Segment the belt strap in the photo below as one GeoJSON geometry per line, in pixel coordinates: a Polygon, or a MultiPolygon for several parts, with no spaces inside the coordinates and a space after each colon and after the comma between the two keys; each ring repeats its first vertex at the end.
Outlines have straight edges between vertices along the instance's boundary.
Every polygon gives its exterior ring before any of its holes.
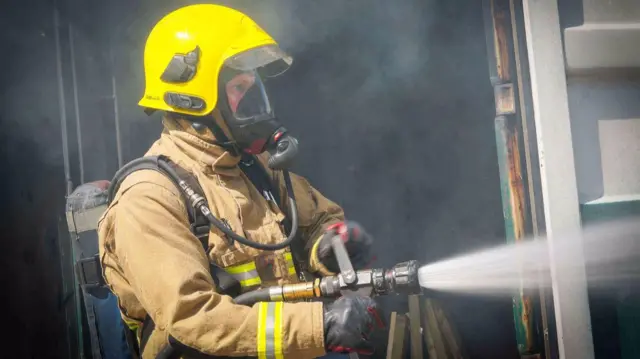
{"type": "Polygon", "coordinates": [[[131,329],[125,324],[124,332],[126,342],[130,350],[130,353],[132,357],[132,359],[140,359],[141,357],[141,350],[138,345],[137,335],[136,332],[131,329]]]}
{"type": "Polygon", "coordinates": [[[104,287],[105,285],[104,279],[102,276],[102,270],[100,261],[99,254],[95,254],[97,255],[79,260],[76,264],[75,268],[78,280],[80,284],[88,290],[98,288],[104,287]]]}
{"type": "Polygon", "coordinates": [[[142,353],[152,333],[155,328],[155,324],[149,315],[147,314],[142,324],[141,330],[140,347],[140,352],[142,353]]]}

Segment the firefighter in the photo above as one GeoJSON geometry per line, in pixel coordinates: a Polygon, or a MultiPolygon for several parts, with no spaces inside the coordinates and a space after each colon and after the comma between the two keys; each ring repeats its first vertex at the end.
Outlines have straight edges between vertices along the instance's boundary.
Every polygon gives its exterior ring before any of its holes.
{"type": "Polygon", "coordinates": [[[154,358],[166,348],[179,348],[182,357],[204,354],[212,357],[315,358],[330,353],[371,352],[372,343],[367,340],[368,332],[377,323],[376,304],[370,297],[345,296],[334,302],[259,303],[251,307],[234,304],[230,295],[221,292],[210,270],[211,263],[240,282],[242,292],[269,285],[295,282],[305,278],[334,274],[339,271],[329,239],[341,232],[355,269],[364,268],[370,259],[371,237],[354,222],[346,221],[342,209],[311,186],[305,178],[294,174],[285,178],[285,172],[295,155],[298,142],[282,127],[271,107],[263,81],[286,70],[293,60],[278,47],[274,39],[247,16],[231,8],[210,4],[184,6],[157,22],[147,39],[144,52],[145,90],[139,104],[149,114],[155,111],[163,112],[163,133],[144,156],[165,156],[196,179],[214,215],[233,235],[211,225],[204,247],[192,230],[188,205],[175,183],[158,171],[144,169],[128,174],[121,182],[99,224],[100,262],[104,279],[117,298],[123,319],[136,335],[136,345],[143,358],[154,358]],[[240,166],[262,166],[272,186],[259,186],[240,166]],[[265,245],[274,246],[287,236],[287,223],[296,222],[297,238],[288,246],[275,250],[264,250],[265,245]],[[239,236],[259,245],[251,246],[232,240],[239,236]],[[295,209],[286,209],[288,197],[295,198],[295,209]],[[292,211],[296,211],[295,221],[289,219],[292,211]]]}

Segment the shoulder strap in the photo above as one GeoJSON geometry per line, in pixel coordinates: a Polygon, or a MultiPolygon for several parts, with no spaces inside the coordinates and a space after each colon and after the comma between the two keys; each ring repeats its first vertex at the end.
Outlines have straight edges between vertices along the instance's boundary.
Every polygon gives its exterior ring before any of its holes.
{"type": "MultiPolygon", "coordinates": [[[[176,187],[180,189],[180,184],[175,182],[173,178],[165,173],[158,165],[158,161],[164,161],[176,171],[180,180],[184,181],[198,194],[204,197],[204,192],[196,178],[189,172],[177,164],[162,157],[151,156],[131,161],[124,166],[114,175],[109,188],[108,203],[111,203],[124,179],[129,175],[140,170],[154,170],[168,177],[176,187]]],[[[179,191],[186,205],[191,231],[200,241],[205,252],[208,253],[208,241],[210,225],[207,219],[193,207],[183,191],[179,191]]],[[[240,294],[241,288],[240,282],[216,265],[210,263],[210,274],[220,293],[234,297],[240,294]]],[[[141,337],[139,346],[134,333],[125,327],[125,336],[129,345],[134,358],[140,358],[149,338],[156,326],[148,314],[144,320],[141,330],[141,337]]],[[[179,357],[179,352],[170,350],[170,357],[179,357]]]]}
{"type": "MultiPolygon", "coordinates": [[[[154,170],[164,175],[174,183],[173,179],[162,171],[158,165],[158,161],[164,160],[160,157],[156,156],[150,156],[134,160],[124,165],[114,176],[109,187],[108,200],[110,204],[125,178],[136,171],[143,170],[154,170]]],[[[182,197],[185,202],[191,230],[201,242],[206,252],[208,249],[208,238],[209,226],[208,222],[190,203],[182,191],[179,191],[182,197]]],[[[171,161],[166,161],[179,175],[181,180],[186,182],[199,194],[203,196],[203,191],[195,177],[189,172],[177,164],[171,161]]],[[[178,182],[173,184],[180,189],[178,182]]]]}
{"type": "MultiPolygon", "coordinates": [[[[163,174],[168,178],[180,189],[180,185],[172,177],[167,175],[158,164],[159,160],[169,164],[178,174],[181,180],[186,182],[201,196],[206,197],[197,179],[189,172],[174,162],[167,159],[163,156],[150,156],[133,160],[122,167],[114,176],[109,189],[108,198],[109,204],[113,199],[123,180],[132,173],[144,169],[153,170],[163,174]]],[[[239,166],[258,191],[264,194],[269,193],[272,198],[285,214],[287,209],[281,203],[279,189],[273,185],[271,179],[259,160],[253,155],[243,154],[239,166]]],[[[208,250],[208,238],[210,225],[207,219],[192,206],[184,193],[180,191],[184,201],[185,201],[192,233],[200,240],[206,253],[208,250]]],[[[304,246],[298,238],[291,243],[291,250],[297,272],[302,273],[306,268],[304,257],[304,246]]],[[[286,233],[291,233],[291,222],[285,218],[284,224],[286,233]]],[[[215,265],[216,269],[212,268],[212,276],[217,279],[213,272],[223,271],[215,265]]],[[[219,284],[224,287],[224,282],[219,284]]],[[[231,287],[236,288],[230,282],[231,287]]],[[[226,275],[221,275],[226,278],[226,275]]]]}
{"type": "MultiPolygon", "coordinates": [[[[130,162],[123,166],[114,176],[109,188],[108,201],[110,204],[124,179],[129,175],[139,170],[154,170],[164,175],[171,180],[177,188],[180,188],[180,184],[176,183],[174,179],[163,171],[158,164],[160,160],[170,165],[177,173],[181,181],[187,182],[195,192],[204,197],[204,193],[196,178],[189,172],[174,162],[169,160],[163,156],[150,156],[137,159],[130,162]]],[[[183,191],[180,191],[182,197],[185,202],[191,231],[200,241],[206,254],[208,251],[208,241],[210,225],[207,219],[193,207],[183,191]]],[[[210,263],[210,273],[214,281],[220,292],[233,296],[238,295],[241,289],[240,283],[233,277],[216,265],[210,263]]]]}

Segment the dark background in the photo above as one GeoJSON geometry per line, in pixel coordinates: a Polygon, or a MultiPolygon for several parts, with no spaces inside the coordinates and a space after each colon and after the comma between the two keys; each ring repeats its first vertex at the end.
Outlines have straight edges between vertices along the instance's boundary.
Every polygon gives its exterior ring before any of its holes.
{"type": "MultiPolygon", "coordinates": [[[[493,122],[493,92],[489,81],[481,2],[452,0],[406,1],[269,0],[225,2],[254,16],[295,58],[294,66],[284,75],[269,84],[272,100],[284,124],[301,140],[301,152],[295,171],[305,176],[328,197],[341,204],[350,218],[360,222],[375,236],[380,266],[410,259],[432,261],[484,246],[505,243],[493,122]]],[[[0,14],[0,98],[2,181],[1,272],[6,330],[3,337],[9,352],[22,358],[67,357],[69,348],[65,338],[65,311],[73,292],[62,283],[68,260],[61,249],[68,240],[64,218],[65,175],[53,15],[54,1],[5,0],[0,14]]],[[[157,116],[147,118],[136,105],[143,87],[142,48],[147,31],[163,14],[188,2],[67,0],[59,2],[61,76],[67,126],[70,178],[73,184],[111,178],[118,166],[112,82],[115,78],[122,155],[125,162],[143,154],[161,130],[157,116]],[[68,24],[73,26],[78,112],[75,107],[68,24]],[[82,148],[83,169],[81,174],[78,137],[82,148]],[[80,136],[75,122],[80,119],[80,136]]],[[[447,296],[444,302],[472,358],[517,358],[510,298],[482,298],[447,296]]],[[[406,310],[403,297],[383,299],[385,308],[406,310]]]]}

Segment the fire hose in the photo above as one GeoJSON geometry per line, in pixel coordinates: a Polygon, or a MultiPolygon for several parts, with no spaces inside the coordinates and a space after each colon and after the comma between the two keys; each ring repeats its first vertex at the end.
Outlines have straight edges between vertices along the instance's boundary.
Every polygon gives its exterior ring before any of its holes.
{"type": "Polygon", "coordinates": [[[332,245],[340,270],[339,274],[316,279],[312,281],[293,284],[287,284],[263,288],[242,294],[234,298],[234,303],[251,306],[257,302],[274,301],[296,301],[320,298],[336,298],[349,293],[356,293],[367,296],[376,296],[394,294],[418,294],[421,290],[418,280],[418,262],[414,260],[399,263],[388,269],[380,268],[355,271],[352,266],[342,240],[340,236],[335,236],[332,240],[332,245]]]}
{"type": "Polygon", "coordinates": [[[316,279],[308,282],[275,286],[259,289],[239,295],[234,299],[234,303],[250,306],[258,302],[271,301],[295,301],[319,298],[335,298],[350,292],[355,292],[362,295],[373,296],[396,294],[417,294],[420,290],[417,278],[418,261],[407,261],[396,265],[389,269],[378,268],[362,270],[355,272],[355,281],[349,284],[343,274],[316,279]]]}
{"type": "MultiPolygon", "coordinates": [[[[349,293],[355,293],[367,296],[374,296],[394,294],[419,294],[421,290],[418,279],[418,262],[414,260],[399,263],[388,269],[380,268],[355,271],[350,260],[343,241],[340,235],[332,237],[332,247],[340,270],[339,274],[316,279],[312,281],[293,284],[286,284],[258,289],[239,295],[233,299],[236,304],[251,306],[259,302],[294,301],[309,300],[319,298],[336,298],[349,293]]],[[[352,351],[349,355],[349,359],[358,359],[359,355],[352,351]]]]}
{"type": "MultiPolygon", "coordinates": [[[[367,296],[374,296],[394,294],[418,294],[421,290],[418,279],[418,262],[413,260],[396,264],[391,269],[378,268],[355,271],[349,258],[343,241],[340,235],[332,237],[332,246],[340,270],[339,274],[316,279],[308,282],[267,287],[245,293],[233,298],[236,304],[251,306],[257,302],[292,301],[308,300],[318,298],[336,298],[349,293],[355,293],[367,296]]],[[[358,359],[359,355],[354,352],[349,354],[349,359],[358,359]]]]}

